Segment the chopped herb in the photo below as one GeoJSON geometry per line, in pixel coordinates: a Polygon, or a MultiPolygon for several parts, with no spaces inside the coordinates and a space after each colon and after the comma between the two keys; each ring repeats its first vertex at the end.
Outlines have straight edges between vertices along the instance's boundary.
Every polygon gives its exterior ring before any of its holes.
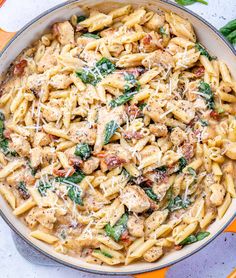
{"type": "Polygon", "coordinates": [[[203,231],[201,232],[200,232],[195,235],[191,235],[186,238],[181,242],[180,243],[179,245],[186,245],[191,244],[198,241],[202,240],[211,234],[209,232],[205,232],[203,231]]]}
{"type": "Polygon", "coordinates": [[[81,170],[77,170],[73,175],[66,177],[56,177],[56,181],[60,182],[69,183],[73,183],[77,184],[81,182],[84,179],[85,175],[81,170]]]}
{"type": "Polygon", "coordinates": [[[226,25],[221,28],[220,27],[220,32],[224,35],[229,42],[233,44],[236,44],[236,19],[229,21],[226,25]]]}
{"type": "Polygon", "coordinates": [[[82,16],[78,16],[77,19],[77,23],[79,23],[85,20],[86,18],[86,16],[80,15],[82,16]]]}
{"type": "Polygon", "coordinates": [[[91,84],[95,86],[97,83],[101,81],[101,77],[103,77],[115,71],[115,67],[109,59],[103,57],[100,61],[97,62],[94,68],[88,69],[90,68],[85,68],[81,70],[76,72],[76,75],[81,79],[83,83],[87,84],[91,84]]]}
{"type": "Polygon", "coordinates": [[[208,83],[201,81],[199,87],[198,86],[199,91],[205,95],[204,97],[206,101],[207,105],[208,108],[213,110],[215,107],[214,98],[210,85],[208,83]]]}
{"type": "Polygon", "coordinates": [[[44,182],[40,181],[37,187],[38,190],[41,196],[46,196],[46,193],[48,189],[52,188],[51,184],[44,182]]]}
{"type": "Polygon", "coordinates": [[[141,103],[139,106],[139,109],[142,110],[147,106],[147,103],[143,102],[145,103],[141,103]]]}
{"type": "Polygon", "coordinates": [[[182,172],[182,171],[186,166],[187,164],[187,160],[183,157],[180,158],[178,164],[179,162],[179,167],[176,173],[178,173],[182,172]]]}
{"type": "Polygon", "coordinates": [[[203,4],[205,5],[209,5],[207,4],[209,3],[204,0],[176,0],[174,1],[180,5],[185,6],[193,4],[198,2],[203,4]]]}
{"type": "Polygon", "coordinates": [[[172,196],[169,201],[167,209],[172,212],[183,208],[184,209],[185,209],[191,204],[190,200],[186,199],[185,201],[179,196],[175,196],[177,197],[173,198],[173,196],[172,196]]]}
{"type": "Polygon", "coordinates": [[[2,152],[6,155],[17,156],[17,153],[14,151],[9,149],[9,143],[8,139],[6,139],[4,135],[5,123],[4,125],[5,117],[4,115],[1,111],[0,114],[0,148],[2,152]]]}
{"type": "Polygon", "coordinates": [[[196,43],[196,45],[195,46],[200,53],[201,55],[205,56],[211,61],[216,58],[214,57],[212,57],[208,52],[200,43],[196,43]]]}
{"type": "Polygon", "coordinates": [[[25,200],[29,198],[30,196],[30,195],[27,188],[26,189],[25,183],[21,181],[18,186],[17,188],[21,197],[25,200]]]}
{"type": "Polygon", "coordinates": [[[69,185],[68,187],[68,191],[67,194],[70,199],[76,204],[83,206],[83,202],[81,196],[81,191],[77,186],[73,185],[69,185]]]}
{"type": "Polygon", "coordinates": [[[167,34],[163,26],[159,28],[159,32],[162,36],[166,36],[167,34]]]}
{"type": "Polygon", "coordinates": [[[95,249],[93,252],[102,254],[103,255],[109,258],[113,258],[114,257],[110,254],[106,252],[99,249],[95,249]]]}
{"type": "Polygon", "coordinates": [[[202,126],[203,127],[204,127],[208,126],[208,122],[205,120],[199,119],[201,120],[199,120],[202,126]]]}
{"type": "Polygon", "coordinates": [[[66,231],[63,229],[60,234],[60,236],[64,241],[66,239],[67,235],[66,236],[66,231]]]}
{"type": "Polygon", "coordinates": [[[117,123],[113,120],[109,122],[108,122],[105,127],[104,141],[104,145],[108,144],[111,138],[114,134],[118,128],[119,127],[117,123]]]}
{"type": "Polygon", "coordinates": [[[158,201],[158,196],[153,192],[152,188],[148,187],[150,188],[144,188],[144,190],[147,196],[151,199],[155,201],[158,201]]]}
{"type": "Polygon", "coordinates": [[[91,38],[98,39],[102,38],[97,34],[89,33],[85,33],[81,36],[84,37],[86,37],[91,38]]]}
{"type": "Polygon", "coordinates": [[[126,229],[127,229],[128,215],[127,213],[126,213],[122,215],[122,216],[118,221],[113,227],[109,224],[108,223],[105,227],[105,231],[108,236],[112,237],[115,241],[119,241],[121,236],[126,229]]]}
{"type": "Polygon", "coordinates": [[[88,144],[84,143],[80,144],[78,144],[77,143],[76,148],[74,153],[77,157],[78,155],[81,159],[85,160],[90,157],[91,153],[91,149],[88,144]]]}

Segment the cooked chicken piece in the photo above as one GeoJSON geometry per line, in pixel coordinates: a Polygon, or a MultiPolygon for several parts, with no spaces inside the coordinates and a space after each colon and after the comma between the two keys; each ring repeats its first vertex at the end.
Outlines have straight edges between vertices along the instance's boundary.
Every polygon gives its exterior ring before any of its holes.
{"type": "Polygon", "coordinates": [[[210,197],[210,200],[212,204],[216,206],[220,206],[223,202],[226,191],[223,185],[219,184],[214,184],[210,186],[210,191],[211,189],[212,193],[210,197]]]}
{"type": "Polygon", "coordinates": [[[40,60],[39,59],[38,66],[38,71],[41,73],[45,72],[47,70],[51,69],[51,68],[56,66],[57,64],[57,58],[56,58],[59,53],[59,49],[54,50],[56,49],[49,47],[47,48],[46,48],[45,52],[40,60]]]}
{"type": "Polygon", "coordinates": [[[172,113],[175,117],[177,119],[185,123],[185,124],[189,124],[191,120],[193,120],[195,116],[195,110],[192,103],[190,101],[184,100],[180,100],[176,101],[172,100],[172,102],[168,102],[167,104],[167,108],[168,110],[172,110],[172,113]]]}
{"type": "Polygon", "coordinates": [[[156,13],[155,13],[151,19],[149,21],[145,23],[145,27],[146,27],[151,30],[158,31],[159,31],[160,27],[162,27],[163,26],[165,22],[165,18],[164,15],[160,15],[156,13]]]}
{"type": "Polygon", "coordinates": [[[71,141],[75,142],[76,143],[86,143],[90,145],[92,145],[95,143],[96,137],[96,128],[94,127],[90,127],[88,122],[84,121],[76,123],[71,123],[68,133],[68,134],[70,137],[71,141]]]}
{"type": "Polygon", "coordinates": [[[109,111],[105,108],[107,107],[103,107],[99,110],[98,115],[97,126],[98,124],[97,131],[96,142],[94,147],[94,151],[96,152],[100,152],[102,148],[104,141],[104,139],[106,124],[113,120],[115,122],[119,125],[120,125],[125,122],[125,108],[123,105],[121,106],[116,107],[109,111]]]}
{"type": "Polygon", "coordinates": [[[135,237],[140,237],[144,236],[144,220],[138,217],[130,215],[127,224],[129,234],[135,237]]]}
{"type": "Polygon", "coordinates": [[[83,172],[88,175],[92,173],[98,168],[100,161],[98,158],[94,157],[90,157],[90,158],[82,163],[81,163],[80,167],[83,172]]]}
{"type": "Polygon", "coordinates": [[[59,106],[59,105],[54,104],[49,102],[47,107],[45,104],[42,109],[42,115],[46,120],[48,122],[55,122],[59,120],[57,119],[60,119],[62,115],[62,112],[59,106]]]}
{"type": "Polygon", "coordinates": [[[51,208],[46,209],[44,208],[37,208],[39,209],[35,212],[36,216],[36,220],[44,227],[48,229],[53,229],[54,224],[56,221],[57,220],[55,216],[55,210],[54,210],[51,208]]]}
{"type": "Polygon", "coordinates": [[[151,124],[149,127],[151,133],[158,137],[166,137],[168,132],[168,130],[165,124],[158,123],[156,124],[151,124]]]}
{"type": "Polygon", "coordinates": [[[54,148],[51,148],[50,146],[46,146],[42,148],[42,153],[43,163],[46,164],[44,163],[48,164],[52,162],[50,161],[55,161],[57,157],[56,153],[54,148]]]}
{"type": "Polygon", "coordinates": [[[73,83],[73,81],[72,81],[70,76],[65,74],[57,74],[55,75],[50,79],[49,83],[53,88],[58,89],[66,89],[70,86],[69,85],[73,83]]]}
{"type": "Polygon", "coordinates": [[[35,147],[40,146],[44,146],[49,145],[49,144],[51,141],[49,135],[43,132],[39,132],[35,133],[33,142],[33,146],[35,147]]]}
{"type": "Polygon", "coordinates": [[[161,37],[158,33],[154,32],[149,32],[145,37],[140,40],[140,47],[139,45],[140,50],[147,53],[152,52],[158,49],[158,48],[162,48],[162,46],[160,42],[161,37]]]}
{"type": "Polygon", "coordinates": [[[161,246],[154,246],[149,249],[149,250],[144,253],[143,257],[145,261],[150,262],[154,262],[160,258],[163,254],[163,250],[161,246]]]}
{"type": "Polygon", "coordinates": [[[35,227],[36,226],[38,222],[36,218],[36,214],[38,210],[38,209],[39,208],[35,207],[31,209],[24,219],[27,224],[31,229],[35,227]]]}
{"type": "Polygon", "coordinates": [[[127,205],[128,210],[136,213],[140,213],[145,211],[149,209],[150,208],[150,204],[149,199],[145,193],[143,189],[142,190],[139,186],[133,185],[134,186],[129,185],[125,187],[120,196],[120,198],[122,202],[126,207],[127,205]]]}
{"type": "Polygon", "coordinates": [[[178,127],[176,127],[171,133],[170,137],[170,141],[174,144],[172,145],[178,146],[182,144],[187,138],[187,136],[185,132],[181,129],[178,127]]]}
{"type": "Polygon", "coordinates": [[[29,76],[27,80],[27,87],[31,90],[36,93],[39,93],[41,89],[42,85],[46,84],[46,82],[47,78],[45,74],[33,74],[29,76]]]}
{"type": "Polygon", "coordinates": [[[174,67],[175,65],[173,57],[167,52],[161,50],[157,50],[149,54],[145,58],[142,62],[142,65],[146,68],[151,68],[159,66],[162,66],[167,69],[171,67],[174,67]]]}
{"type": "Polygon", "coordinates": [[[234,160],[236,160],[236,142],[233,142],[229,141],[225,143],[225,147],[226,151],[225,155],[231,159],[234,160]]]}
{"type": "Polygon", "coordinates": [[[31,165],[33,168],[37,168],[41,163],[42,161],[42,157],[43,151],[41,147],[39,145],[38,147],[32,148],[30,151],[30,161],[31,165]]]}
{"type": "Polygon", "coordinates": [[[30,143],[22,136],[14,133],[10,135],[12,142],[10,143],[10,147],[14,149],[20,156],[25,157],[29,156],[30,150],[31,148],[30,143]]]}
{"type": "Polygon", "coordinates": [[[165,196],[167,191],[170,187],[171,185],[168,183],[160,183],[162,184],[154,185],[152,189],[153,189],[153,191],[157,196],[159,201],[163,200],[163,199],[165,196]]]}
{"type": "Polygon", "coordinates": [[[72,26],[69,21],[64,21],[66,22],[55,23],[53,26],[53,33],[54,35],[62,45],[70,44],[74,44],[74,30],[72,26]]]}

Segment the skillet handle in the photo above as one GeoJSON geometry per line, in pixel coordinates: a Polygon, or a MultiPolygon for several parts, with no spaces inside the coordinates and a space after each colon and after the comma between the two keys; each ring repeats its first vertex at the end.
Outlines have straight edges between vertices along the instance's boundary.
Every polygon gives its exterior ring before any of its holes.
{"type": "Polygon", "coordinates": [[[0,28],[0,52],[4,47],[16,33],[17,32],[10,32],[4,31],[4,30],[0,28]]]}
{"type": "MultiPolygon", "coordinates": [[[[165,278],[167,272],[170,267],[167,267],[156,271],[140,274],[133,275],[134,278],[165,278]]],[[[231,232],[236,233],[236,219],[223,231],[226,232],[231,232]]],[[[236,278],[236,269],[227,277],[228,278],[236,278]]]]}
{"type": "Polygon", "coordinates": [[[224,231],[225,232],[229,232],[236,233],[236,217],[231,223],[224,231]]]}
{"type": "Polygon", "coordinates": [[[164,267],[166,268],[162,268],[162,269],[151,272],[140,274],[136,274],[132,276],[135,278],[164,278],[166,277],[166,273],[170,267],[164,267]]]}

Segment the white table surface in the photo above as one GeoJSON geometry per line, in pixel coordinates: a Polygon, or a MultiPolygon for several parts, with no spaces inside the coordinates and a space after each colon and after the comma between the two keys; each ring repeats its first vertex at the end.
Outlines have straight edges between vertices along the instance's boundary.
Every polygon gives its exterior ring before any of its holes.
{"type": "MultiPolygon", "coordinates": [[[[48,267],[31,264],[19,255],[12,240],[10,229],[0,217],[0,278],[50,278],[54,277],[59,278],[89,278],[102,277],[97,275],[88,274],[64,267],[48,267]]],[[[0,26],[7,31],[15,31],[37,15],[49,8],[64,1],[60,0],[7,0],[6,2],[0,10],[0,26]]],[[[230,20],[236,18],[236,0],[208,0],[209,4],[208,6],[202,5],[198,3],[187,7],[194,11],[214,25],[218,29],[230,20]]],[[[194,273],[192,277],[194,278],[194,273]]]]}

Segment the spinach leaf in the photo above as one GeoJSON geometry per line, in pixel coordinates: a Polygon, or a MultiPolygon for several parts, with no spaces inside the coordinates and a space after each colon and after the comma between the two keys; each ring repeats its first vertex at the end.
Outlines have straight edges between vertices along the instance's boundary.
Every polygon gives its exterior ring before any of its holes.
{"type": "Polygon", "coordinates": [[[116,68],[115,67],[112,62],[108,59],[104,57],[101,60],[96,63],[96,67],[95,67],[98,72],[99,70],[99,72],[102,76],[106,76],[106,75],[110,74],[115,71],[116,68]]]}
{"type": "Polygon", "coordinates": [[[193,4],[198,2],[203,4],[208,5],[208,2],[207,2],[203,0],[176,0],[174,1],[180,5],[185,6],[193,4]]]}
{"type": "Polygon", "coordinates": [[[181,157],[178,162],[179,163],[179,167],[177,171],[175,172],[178,173],[182,172],[182,171],[187,165],[187,160],[183,157],[181,157]]]}
{"type": "Polygon", "coordinates": [[[21,197],[25,200],[29,198],[30,196],[30,195],[27,188],[26,189],[25,183],[21,181],[18,186],[17,188],[21,197]]]}
{"type": "Polygon", "coordinates": [[[105,127],[104,143],[104,145],[108,144],[111,138],[114,134],[118,128],[119,127],[117,123],[113,120],[109,122],[108,122],[105,127]]]}
{"type": "Polygon", "coordinates": [[[120,96],[115,99],[111,100],[109,104],[112,108],[119,106],[127,102],[133,98],[133,96],[138,92],[134,91],[134,93],[132,90],[131,92],[125,93],[124,94],[120,96]]]}
{"type": "Polygon", "coordinates": [[[83,206],[83,202],[81,196],[81,191],[77,186],[73,185],[69,185],[68,187],[68,191],[67,194],[70,199],[75,203],[80,205],[83,206]]]}
{"type": "Polygon", "coordinates": [[[163,26],[159,28],[159,32],[162,36],[162,37],[167,35],[167,34],[163,26]]]}
{"type": "Polygon", "coordinates": [[[144,188],[144,190],[147,196],[151,199],[155,201],[158,201],[158,196],[153,192],[152,188],[148,187],[150,188],[144,188]]]}
{"type": "Polygon", "coordinates": [[[51,184],[44,182],[40,181],[37,187],[38,190],[41,196],[46,196],[46,193],[48,189],[52,188],[51,184]]]}
{"type": "Polygon", "coordinates": [[[103,255],[109,258],[113,258],[114,257],[110,254],[106,252],[99,249],[95,249],[93,252],[102,254],[103,255]]]}
{"type": "Polygon", "coordinates": [[[229,21],[226,25],[221,28],[220,29],[219,31],[225,36],[227,36],[232,32],[236,30],[236,19],[229,21]]]}
{"type": "Polygon", "coordinates": [[[215,108],[214,97],[214,96],[211,89],[209,84],[202,81],[201,81],[199,86],[198,88],[201,93],[204,94],[204,97],[206,101],[207,105],[208,108],[213,110],[215,108]]]}
{"type": "Polygon", "coordinates": [[[86,16],[80,15],[82,16],[78,16],[77,19],[77,23],[79,23],[85,20],[86,18],[86,16]]]}
{"type": "Polygon", "coordinates": [[[99,82],[101,81],[101,78],[111,73],[116,69],[115,67],[110,60],[104,57],[99,61],[97,62],[94,68],[90,69],[89,68],[85,68],[76,72],[76,75],[81,79],[83,83],[87,84],[91,84],[94,86],[99,82]]]}
{"type": "Polygon", "coordinates": [[[198,241],[202,240],[206,237],[210,235],[210,232],[202,231],[200,233],[199,231],[196,235],[196,237],[198,241]]]}
{"type": "Polygon", "coordinates": [[[215,59],[215,57],[212,57],[208,52],[200,43],[196,43],[196,44],[195,46],[200,53],[201,55],[205,56],[211,61],[215,59]]]}
{"type": "Polygon", "coordinates": [[[3,138],[4,137],[3,132],[5,127],[4,126],[5,117],[3,113],[1,111],[0,113],[0,137],[3,138]]]}
{"type": "Polygon", "coordinates": [[[98,39],[102,38],[97,34],[89,33],[85,33],[81,36],[84,37],[86,37],[91,38],[98,39]]]}
{"type": "Polygon", "coordinates": [[[174,197],[176,198],[171,197],[171,199],[169,201],[167,209],[171,212],[184,208],[182,209],[186,209],[191,203],[190,200],[186,199],[185,201],[179,196],[174,197]]]}
{"type": "Polygon", "coordinates": [[[84,143],[80,144],[78,144],[77,143],[76,148],[74,153],[77,157],[78,155],[81,159],[85,160],[90,157],[91,153],[91,149],[88,144],[84,143]]]}
{"type": "Polygon", "coordinates": [[[66,177],[56,177],[56,180],[57,182],[72,183],[78,184],[79,183],[84,179],[85,175],[81,170],[77,170],[73,175],[66,177]]]}
{"type": "Polygon", "coordinates": [[[126,212],[118,221],[113,227],[109,224],[108,223],[105,227],[105,231],[108,236],[112,237],[115,241],[119,241],[121,236],[126,229],[127,229],[128,215],[126,212]]]}
{"type": "Polygon", "coordinates": [[[145,103],[141,103],[139,106],[139,109],[143,111],[143,110],[146,106],[148,104],[144,102],[145,103]]]}
{"type": "Polygon", "coordinates": [[[191,244],[198,241],[202,240],[206,237],[210,235],[210,233],[208,232],[203,231],[201,232],[200,232],[195,235],[191,235],[186,238],[181,242],[180,243],[179,245],[186,245],[191,244]]]}
{"type": "Polygon", "coordinates": [[[137,90],[141,89],[140,88],[140,85],[138,81],[133,74],[129,73],[125,73],[124,79],[128,82],[127,83],[125,86],[125,91],[127,92],[132,88],[130,87],[136,86],[137,90]]]}
{"type": "Polygon", "coordinates": [[[167,166],[163,165],[164,166],[161,166],[155,169],[155,170],[159,172],[166,173],[167,171],[167,166]]]}

